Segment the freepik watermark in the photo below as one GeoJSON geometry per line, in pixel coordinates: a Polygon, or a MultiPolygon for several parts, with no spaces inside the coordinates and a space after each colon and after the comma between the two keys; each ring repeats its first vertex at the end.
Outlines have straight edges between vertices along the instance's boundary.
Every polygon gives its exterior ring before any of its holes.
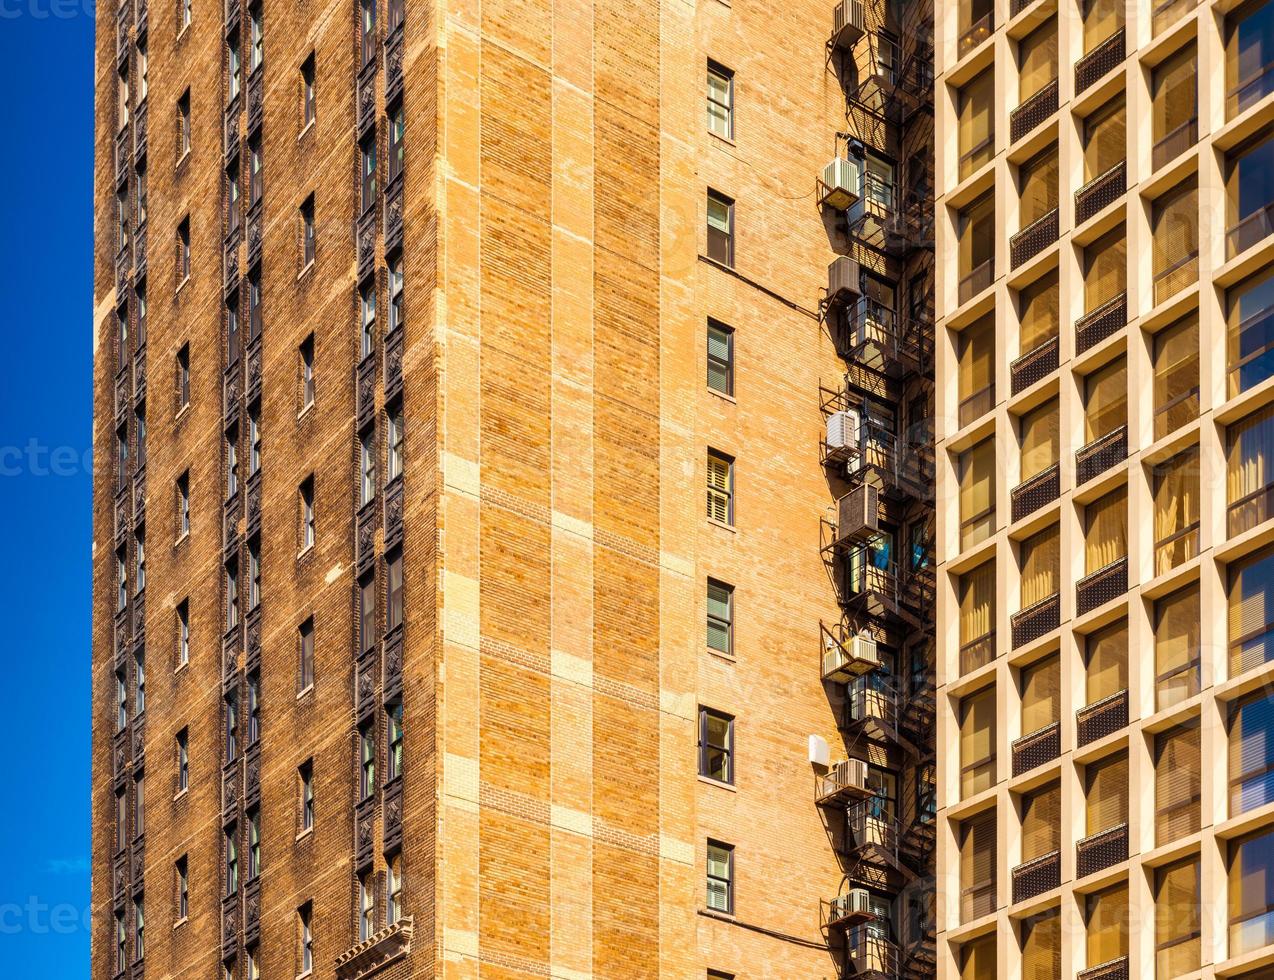
{"type": "Polygon", "coordinates": [[[49,446],[32,437],[24,446],[10,445],[0,447],[0,478],[31,477],[74,477],[86,474],[91,476],[93,472],[93,454],[91,449],[82,449],[70,445],[49,446]]]}
{"type": "Polygon", "coordinates": [[[0,0],[0,20],[14,20],[26,17],[36,20],[67,20],[82,16],[95,17],[96,0],[0,0]]]}

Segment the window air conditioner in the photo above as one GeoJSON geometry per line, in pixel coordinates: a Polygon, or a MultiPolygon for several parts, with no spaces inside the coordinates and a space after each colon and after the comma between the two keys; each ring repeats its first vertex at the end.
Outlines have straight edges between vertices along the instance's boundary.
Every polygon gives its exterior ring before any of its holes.
{"type": "Polygon", "coordinates": [[[822,173],[823,195],[820,203],[839,210],[846,210],[860,199],[861,189],[861,162],[856,159],[837,157],[825,166],[822,173]]]}
{"type": "Polygon", "coordinates": [[[838,500],[838,536],[839,540],[867,541],[879,532],[879,492],[877,487],[863,483],[838,500]]]}
{"type": "Polygon", "coordinates": [[[826,425],[826,440],[828,447],[832,449],[855,448],[859,447],[860,417],[858,411],[851,409],[834,412],[828,417],[826,425]]]}

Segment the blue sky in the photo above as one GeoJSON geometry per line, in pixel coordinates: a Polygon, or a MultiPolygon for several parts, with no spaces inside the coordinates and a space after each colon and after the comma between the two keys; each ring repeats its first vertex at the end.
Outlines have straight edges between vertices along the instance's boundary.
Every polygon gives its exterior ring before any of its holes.
{"type": "Polygon", "coordinates": [[[6,151],[0,154],[0,185],[8,189],[0,213],[0,275],[5,307],[0,329],[5,349],[0,364],[0,584],[4,597],[4,676],[0,683],[0,715],[5,732],[4,780],[0,782],[0,963],[5,977],[87,977],[88,969],[89,748],[91,476],[87,464],[91,435],[92,199],[93,25],[91,0],[0,0],[0,125],[6,151]]]}

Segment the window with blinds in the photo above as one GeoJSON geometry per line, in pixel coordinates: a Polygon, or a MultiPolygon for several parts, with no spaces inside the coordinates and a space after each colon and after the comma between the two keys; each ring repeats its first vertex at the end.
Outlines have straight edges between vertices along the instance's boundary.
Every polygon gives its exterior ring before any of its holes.
{"type": "Polygon", "coordinates": [[[1155,736],[1153,750],[1155,773],[1155,844],[1162,845],[1195,832],[1200,828],[1201,770],[1200,730],[1196,720],[1155,736]]]}
{"type": "Polygon", "coordinates": [[[1085,573],[1091,574],[1127,556],[1127,487],[1120,487],[1085,507],[1085,573]]]}
{"type": "Polygon", "coordinates": [[[960,980],[997,980],[996,955],[996,933],[992,933],[962,944],[960,948],[960,980]]]}
{"type": "Polygon", "coordinates": [[[727,524],[733,524],[733,459],[709,449],[707,460],[707,515],[710,519],[727,524]]]}
{"type": "Polygon", "coordinates": [[[1058,77],[1058,46],[1056,17],[1051,17],[1018,42],[1019,74],[1019,104],[1023,103],[1058,77]]]}
{"type": "Polygon", "coordinates": [[[1089,705],[1128,689],[1127,670],[1128,629],[1126,620],[1121,620],[1089,635],[1085,642],[1086,699],[1089,705]]]}
{"type": "Polygon", "coordinates": [[[1199,322],[1197,313],[1193,313],[1157,333],[1153,338],[1152,355],[1154,375],[1154,438],[1159,439],[1199,416],[1199,322]]]}
{"type": "Polygon", "coordinates": [[[962,181],[994,157],[994,67],[988,67],[959,90],[958,101],[958,120],[959,176],[962,181]]]}
{"type": "Polygon", "coordinates": [[[1019,352],[1024,355],[1057,338],[1060,326],[1059,287],[1058,271],[1054,269],[1026,287],[1019,293],[1019,352]]]}
{"type": "Polygon", "coordinates": [[[1232,705],[1229,712],[1228,742],[1229,816],[1234,817],[1274,801],[1274,694],[1259,692],[1232,705]]]}
{"type": "Polygon", "coordinates": [[[1267,406],[1229,427],[1227,431],[1227,531],[1230,536],[1238,535],[1257,526],[1270,516],[1270,489],[1274,484],[1274,406],[1267,406]]]}
{"type": "Polygon", "coordinates": [[[963,427],[982,415],[994,405],[995,327],[994,312],[963,329],[957,338],[959,409],[959,425],[963,427]]]}
{"type": "Polygon", "coordinates": [[[1161,710],[1181,702],[1198,693],[1200,686],[1199,664],[1200,660],[1200,615],[1198,584],[1180,590],[1156,601],[1154,605],[1154,631],[1156,686],[1156,709],[1161,710]]]}
{"type": "Polygon", "coordinates": [[[1060,445],[1058,399],[1051,399],[1022,416],[1020,422],[1020,479],[1024,482],[1046,470],[1058,462],[1060,445]]]}
{"type": "Polygon", "coordinates": [[[1199,506],[1199,454],[1196,446],[1152,468],[1151,476],[1154,509],[1155,575],[1164,574],[1198,554],[1200,517],[1199,506]]]}
{"type": "Polygon", "coordinates": [[[1274,549],[1266,549],[1229,566],[1227,577],[1229,668],[1232,677],[1274,659],[1274,549]]]}
{"type": "Polygon", "coordinates": [[[1176,186],[1153,202],[1151,211],[1152,243],[1152,268],[1155,305],[1162,302],[1198,280],[1199,230],[1199,209],[1197,179],[1193,177],[1176,186]]]}
{"type": "Polygon", "coordinates": [[[1274,942],[1274,876],[1269,872],[1274,866],[1274,830],[1267,829],[1235,840],[1230,846],[1228,872],[1229,946],[1228,953],[1230,957],[1238,956],[1274,942]]]}
{"type": "Polygon", "coordinates": [[[994,645],[996,582],[995,563],[990,561],[960,576],[959,581],[960,669],[962,675],[991,662],[994,657],[994,645]]]}
{"type": "Polygon", "coordinates": [[[1200,967],[1201,906],[1199,861],[1196,857],[1157,868],[1154,873],[1156,977],[1163,978],[1175,977],[1195,971],[1200,967]]]}
{"type": "Polygon", "coordinates": [[[1020,202],[1019,227],[1024,228],[1058,208],[1059,165],[1057,144],[1053,144],[1021,165],[1019,172],[1020,202]]]}
{"type": "Polygon", "coordinates": [[[1274,90],[1274,4],[1266,0],[1249,0],[1227,17],[1225,48],[1225,75],[1227,120],[1274,90]]]}
{"type": "Polygon", "coordinates": [[[1125,0],[1085,0],[1081,7],[1083,20],[1084,50],[1087,54],[1124,26],[1125,12],[1125,0]]]}
{"type": "Polygon", "coordinates": [[[1053,783],[1022,795],[1021,860],[1023,864],[1058,851],[1061,845],[1061,792],[1060,783],[1053,783]]]}
{"type": "MultiPolygon", "coordinates": [[[[1274,270],[1251,277],[1227,292],[1226,346],[1227,366],[1227,393],[1232,397],[1255,386],[1274,374],[1274,270]]],[[[1269,164],[1274,179],[1274,157],[1269,164]]]]}
{"type": "Polygon", "coordinates": [[[1255,244],[1271,233],[1271,207],[1274,203],[1274,176],[1270,175],[1274,163],[1274,129],[1266,128],[1239,145],[1227,155],[1225,170],[1226,214],[1227,241],[1226,258],[1232,257],[1255,244]]]}
{"type": "Polygon", "coordinates": [[[1055,654],[1021,669],[1020,677],[1021,697],[1021,735],[1029,735],[1060,721],[1061,692],[1060,657],[1055,654]]]}
{"type": "Polygon", "coordinates": [[[1120,95],[1101,106],[1084,120],[1082,135],[1084,163],[1084,181],[1090,182],[1126,160],[1127,152],[1126,117],[1124,96],[1120,95]]]}
{"type": "Polygon", "coordinates": [[[969,923],[996,910],[996,881],[995,877],[997,844],[995,811],[991,810],[963,824],[960,833],[961,911],[961,923],[969,923]]]}
{"type": "Polygon", "coordinates": [[[992,786],[995,781],[995,687],[989,687],[962,699],[959,712],[960,732],[961,796],[967,798],[992,786]]]}
{"type": "MultiPolygon", "coordinates": [[[[1191,43],[1169,56],[1153,70],[1151,83],[1152,101],[1152,138],[1157,150],[1159,146],[1184,149],[1194,143],[1193,133],[1197,117],[1197,54],[1195,44],[1191,43]]],[[[1175,157],[1181,151],[1172,152],[1162,162],[1175,157]]]]}
{"type": "Polygon", "coordinates": [[[1120,884],[1088,895],[1084,898],[1086,934],[1086,953],[1088,966],[1096,966],[1128,955],[1129,910],[1127,884],[1120,884]]]}
{"type": "Polygon", "coordinates": [[[1090,443],[1127,424],[1127,374],[1125,357],[1121,356],[1084,378],[1084,403],[1085,407],[1084,426],[1086,443],[1090,443]]]}
{"type": "Polygon", "coordinates": [[[1084,784],[1085,793],[1086,835],[1091,836],[1127,823],[1129,790],[1128,781],[1128,758],[1125,750],[1088,765],[1085,769],[1084,784]]]}
{"type": "Polygon", "coordinates": [[[1124,226],[1120,225],[1103,235],[1083,250],[1083,268],[1085,303],[1085,313],[1091,312],[1127,291],[1127,252],[1124,226]]]}
{"type": "Polygon", "coordinates": [[[962,280],[968,278],[974,273],[993,261],[995,245],[995,230],[994,199],[992,194],[987,193],[972,203],[960,214],[959,227],[959,273],[962,280]]]}
{"type": "Polygon", "coordinates": [[[960,454],[958,464],[960,488],[961,549],[967,549],[987,539],[994,532],[995,518],[995,438],[989,438],[960,454]]]}
{"type": "Polygon", "coordinates": [[[1060,589],[1060,542],[1058,525],[1051,526],[1025,539],[1020,546],[1021,568],[1021,584],[1020,608],[1025,609],[1058,593],[1060,589]]]}
{"type": "Polygon", "coordinates": [[[1061,976],[1061,934],[1059,909],[1052,910],[1024,919],[1021,925],[1022,944],[1021,949],[1021,980],[1058,980],[1061,976]]]}

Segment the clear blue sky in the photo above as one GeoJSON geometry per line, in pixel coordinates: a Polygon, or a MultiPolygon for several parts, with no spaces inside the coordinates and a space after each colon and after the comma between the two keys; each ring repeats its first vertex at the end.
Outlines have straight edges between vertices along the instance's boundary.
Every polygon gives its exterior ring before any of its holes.
{"type": "Polygon", "coordinates": [[[86,464],[91,438],[92,320],[93,36],[92,0],[0,0],[0,185],[7,189],[0,211],[0,276],[4,307],[0,330],[4,348],[0,363],[0,606],[4,611],[0,720],[4,733],[3,779],[0,783],[0,974],[18,979],[88,977],[89,754],[91,475],[86,464]]]}

